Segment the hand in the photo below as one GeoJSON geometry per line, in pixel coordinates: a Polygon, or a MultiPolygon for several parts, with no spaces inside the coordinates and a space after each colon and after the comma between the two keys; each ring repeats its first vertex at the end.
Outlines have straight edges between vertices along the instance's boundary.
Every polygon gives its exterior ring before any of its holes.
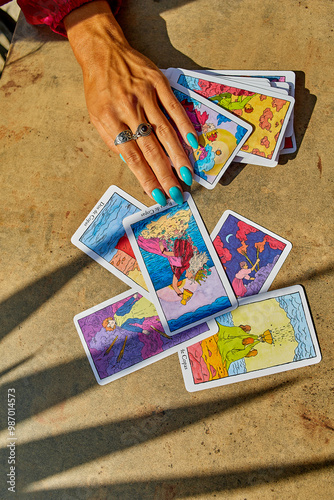
{"type": "Polygon", "coordinates": [[[163,106],[177,127],[182,137],[197,148],[197,134],[185,111],[172,92],[166,78],[151,61],[130,47],[114,17],[106,1],[95,1],[83,5],[66,16],[64,22],[69,40],[75,55],[82,68],[87,107],[92,121],[102,138],[111,150],[121,155],[135,175],[148,195],[163,205],[166,203],[164,192],[178,203],[183,203],[182,189],[179,180],[174,174],[169,160],[162,147],[166,150],[179,176],[186,184],[191,185],[193,170],[191,164],[182,147],[173,128],[161,110],[159,104],[163,106]],[[147,122],[152,125],[154,133],[115,147],[114,140],[120,132],[130,128],[133,133],[137,130],[138,125],[147,122]]]}

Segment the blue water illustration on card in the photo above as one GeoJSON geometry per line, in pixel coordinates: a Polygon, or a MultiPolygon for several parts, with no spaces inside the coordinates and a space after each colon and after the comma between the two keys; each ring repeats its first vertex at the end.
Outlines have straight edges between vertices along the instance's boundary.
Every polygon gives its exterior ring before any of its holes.
{"type": "Polygon", "coordinates": [[[82,250],[100,264],[118,277],[130,286],[133,287],[142,293],[147,294],[147,288],[138,263],[123,226],[123,219],[142,210],[145,206],[116,186],[111,186],[102,197],[73,236],[71,240],[76,246],[82,250]]]}
{"type": "Polygon", "coordinates": [[[167,209],[159,208],[157,213],[152,209],[153,214],[149,214],[140,220],[130,221],[127,233],[131,242],[135,242],[137,250],[139,263],[143,262],[142,268],[146,282],[152,284],[149,288],[166,323],[165,325],[170,332],[175,332],[183,328],[219,314],[236,303],[234,296],[213,247],[212,243],[205,230],[203,223],[199,227],[199,215],[188,193],[187,200],[180,206],[172,203],[167,209]]]}

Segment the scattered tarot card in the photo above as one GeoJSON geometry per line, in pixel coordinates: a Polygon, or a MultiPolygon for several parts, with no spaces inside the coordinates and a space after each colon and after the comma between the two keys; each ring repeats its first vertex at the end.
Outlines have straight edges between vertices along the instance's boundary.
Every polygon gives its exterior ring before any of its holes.
{"type": "Polygon", "coordinates": [[[322,359],[312,320],[303,288],[299,285],[283,289],[252,296],[242,305],[233,311],[217,318],[218,326],[218,333],[179,351],[179,358],[186,388],[190,392],[217,387],[235,382],[240,382],[259,377],[273,374],[318,363],[322,359]]]}
{"type": "Polygon", "coordinates": [[[226,210],[211,234],[212,241],[238,299],[239,305],[249,296],[267,291],[289,253],[292,247],[290,242],[233,211],[226,210]]]}
{"type": "Polygon", "coordinates": [[[162,326],[154,306],[149,300],[133,290],[128,291],[98,305],[75,316],[74,321],[88,359],[97,381],[101,385],[106,384],[166,357],[178,351],[181,345],[186,347],[196,340],[200,340],[217,332],[217,323],[213,320],[182,332],[171,337],[166,334],[162,326]]]}
{"type": "Polygon", "coordinates": [[[198,135],[199,148],[195,150],[188,145],[179,134],[180,141],[194,169],[194,176],[195,180],[208,189],[213,189],[236,155],[240,150],[253,131],[253,127],[244,121],[234,115],[197,94],[177,84],[170,83],[172,90],[177,98],[184,108],[194,127],[198,135]]]}
{"type": "Polygon", "coordinates": [[[154,304],[157,310],[164,329],[167,334],[173,335],[217,316],[227,309],[233,309],[237,304],[235,296],[194,202],[189,193],[184,193],[185,202],[181,205],[176,205],[172,200],[168,200],[167,205],[163,207],[156,205],[125,219],[123,223],[127,234],[143,273],[145,281],[151,294],[150,299],[154,304]]]}
{"type": "Polygon", "coordinates": [[[148,291],[142,274],[124,229],[122,221],[126,217],[147,208],[133,197],[116,186],[111,186],[99,201],[72,237],[72,243],[92,258],[127,284],[134,288],[147,297],[149,297],[148,291]]]}
{"type": "Polygon", "coordinates": [[[277,159],[294,104],[294,98],[288,95],[284,95],[269,87],[259,87],[248,84],[235,83],[218,76],[211,76],[205,75],[205,80],[201,73],[185,70],[177,70],[172,73],[173,80],[187,88],[191,89],[248,122],[254,127],[254,131],[243,146],[237,156],[243,162],[273,167],[277,165],[277,159]]]}

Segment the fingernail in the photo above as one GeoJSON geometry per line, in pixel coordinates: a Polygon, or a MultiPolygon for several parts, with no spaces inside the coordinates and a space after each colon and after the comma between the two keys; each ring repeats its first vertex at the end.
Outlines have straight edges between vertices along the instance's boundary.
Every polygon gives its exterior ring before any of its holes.
{"type": "Polygon", "coordinates": [[[187,140],[189,144],[193,149],[197,149],[199,146],[198,141],[194,134],[190,133],[188,133],[187,136],[187,140]]]}
{"type": "Polygon", "coordinates": [[[160,189],[157,188],[153,190],[151,194],[155,201],[162,206],[165,206],[166,204],[166,199],[164,195],[160,189]]]}
{"type": "Polygon", "coordinates": [[[120,155],[119,155],[123,162],[126,163],[125,159],[123,157],[121,153],[120,155]]]}
{"type": "Polygon", "coordinates": [[[180,174],[184,182],[189,186],[191,186],[193,180],[191,172],[188,167],[182,166],[180,169],[180,174]]]}
{"type": "Polygon", "coordinates": [[[183,195],[181,191],[177,186],[170,188],[169,193],[171,197],[177,204],[182,205],[184,201],[183,199],[183,195]]]}

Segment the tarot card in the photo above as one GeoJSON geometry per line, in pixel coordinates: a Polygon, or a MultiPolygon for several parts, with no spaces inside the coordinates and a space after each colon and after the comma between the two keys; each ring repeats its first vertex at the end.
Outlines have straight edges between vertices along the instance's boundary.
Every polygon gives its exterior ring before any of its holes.
{"type": "MultiPolygon", "coordinates": [[[[288,93],[293,97],[295,96],[295,73],[291,71],[271,71],[235,70],[196,70],[196,73],[200,73],[204,75],[211,75],[222,76],[225,78],[232,79],[239,83],[246,82],[256,86],[270,86],[279,91],[280,87],[284,85],[283,88],[288,89],[288,93]]],[[[292,111],[285,133],[284,139],[281,144],[279,154],[289,154],[294,153],[297,149],[296,144],[296,140],[293,128],[294,114],[292,111]]],[[[162,70],[167,78],[171,81],[174,81],[173,74],[178,68],[168,68],[168,70],[162,70]]],[[[233,161],[246,163],[246,159],[236,156],[233,161]]]]}
{"type": "MultiPolygon", "coordinates": [[[[250,82],[253,86],[262,87],[268,87],[268,85],[275,90],[275,91],[284,95],[289,95],[290,87],[289,83],[280,81],[271,81],[265,78],[259,79],[261,78],[249,78],[243,77],[240,79],[238,81],[236,77],[235,80],[239,82],[243,80],[250,82]],[[254,80],[254,83],[251,82],[254,80]]],[[[292,110],[285,132],[285,138],[294,135],[293,124],[294,114],[292,110]]],[[[280,155],[284,145],[284,139],[281,146],[280,155]]]]}
{"type": "MultiPolygon", "coordinates": [[[[265,86],[269,80],[271,86],[277,88],[278,85],[287,84],[288,86],[288,94],[295,98],[295,73],[292,71],[268,71],[262,70],[258,71],[250,70],[203,70],[199,71],[196,71],[204,74],[213,74],[236,79],[239,78],[248,78],[248,80],[252,78],[256,81],[255,85],[259,85],[262,78],[265,82],[265,86]]],[[[294,113],[292,111],[285,134],[284,142],[282,140],[282,146],[278,154],[289,154],[293,153],[297,150],[295,134],[293,129],[294,113]]]]}
{"type": "Polygon", "coordinates": [[[217,318],[218,326],[218,333],[189,347],[180,349],[179,358],[186,388],[190,392],[217,387],[235,382],[240,382],[318,363],[321,359],[321,354],[304,291],[300,285],[265,293],[253,297],[233,311],[217,318]]]}
{"type": "Polygon", "coordinates": [[[253,130],[251,125],[197,94],[177,84],[172,83],[171,88],[177,98],[184,108],[194,127],[198,135],[199,148],[195,150],[188,145],[178,133],[180,141],[193,167],[195,180],[208,189],[213,189],[216,185],[221,177],[249,137],[253,130]]]}
{"type": "Polygon", "coordinates": [[[145,281],[151,294],[151,299],[156,307],[165,332],[169,335],[173,335],[191,327],[213,318],[223,312],[216,312],[233,309],[237,304],[235,296],[194,202],[189,193],[184,193],[185,202],[181,205],[176,205],[172,200],[168,200],[167,205],[163,207],[156,205],[140,213],[125,219],[123,223],[127,234],[143,273],[145,281]]]}
{"type": "Polygon", "coordinates": [[[294,133],[293,132],[292,136],[286,137],[284,139],[284,145],[283,149],[280,150],[280,154],[291,154],[296,152],[297,150],[296,138],[294,133]]]}
{"type": "Polygon", "coordinates": [[[126,217],[147,208],[143,204],[116,186],[111,186],[99,201],[72,237],[72,243],[113,274],[130,286],[134,288],[147,297],[149,296],[146,284],[124,229],[122,221],[126,217]]]}
{"type": "MultiPolygon", "coordinates": [[[[245,82],[249,83],[253,85],[262,86],[271,86],[270,80],[263,77],[254,77],[240,76],[226,75],[218,70],[196,70],[196,73],[205,74],[213,76],[224,76],[224,78],[240,83],[245,83],[245,82]]],[[[161,70],[169,80],[170,79],[174,81],[176,80],[173,77],[174,72],[179,70],[183,71],[183,68],[169,68],[166,70],[161,70]]]]}
{"type": "Polygon", "coordinates": [[[293,71],[259,70],[226,70],[205,70],[195,71],[205,74],[213,74],[223,76],[228,76],[229,78],[240,77],[255,78],[257,79],[262,78],[271,82],[288,82],[290,86],[289,94],[294,96],[295,82],[295,74],[293,71]]]}
{"type": "Polygon", "coordinates": [[[74,321],[76,327],[97,382],[101,385],[106,384],[166,357],[175,352],[182,346],[188,346],[196,340],[200,340],[217,331],[217,323],[213,320],[202,324],[171,337],[166,334],[157,315],[157,311],[149,300],[133,290],[130,290],[119,295],[75,316],[74,321]]]}
{"type": "Polygon", "coordinates": [[[226,210],[211,234],[211,239],[225,270],[240,305],[250,296],[267,291],[290,251],[292,247],[290,242],[233,211],[226,210]]]}
{"type": "Polygon", "coordinates": [[[294,98],[290,96],[284,96],[273,89],[261,88],[247,84],[235,84],[216,76],[206,76],[204,80],[200,73],[184,70],[173,72],[173,76],[179,84],[191,89],[203,96],[244,119],[255,127],[253,132],[238,154],[246,162],[260,165],[277,166],[276,156],[277,157],[294,104],[294,98]]]}

